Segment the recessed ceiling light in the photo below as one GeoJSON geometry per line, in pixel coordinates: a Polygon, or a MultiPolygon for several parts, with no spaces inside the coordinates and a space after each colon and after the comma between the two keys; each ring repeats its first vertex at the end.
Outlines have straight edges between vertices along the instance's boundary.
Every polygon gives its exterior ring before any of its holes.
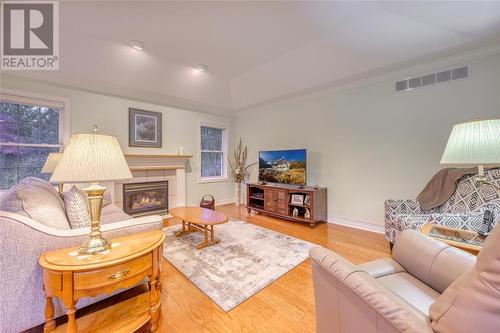
{"type": "Polygon", "coordinates": [[[143,42],[136,40],[132,40],[130,41],[129,42],[129,46],[137,50],[143,51],[145,47],[145,44],[143,42]]]}
{"type": "Polygon", "coordinates": [[[199,64],[195,66],[195,69],[200,72],[206,72],[208,70],[208,66],[204,64],[199,64]]]}

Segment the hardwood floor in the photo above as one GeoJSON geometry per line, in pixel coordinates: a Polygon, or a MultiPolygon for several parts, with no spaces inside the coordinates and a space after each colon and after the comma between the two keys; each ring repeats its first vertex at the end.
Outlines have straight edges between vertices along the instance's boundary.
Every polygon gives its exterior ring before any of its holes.
{"type": "MultiPolygon", "coordinates": [[[[180,332],[184,333],[219,332],[315,332],[315,312],[310,260],[308,259],[276,281],[234,309],[226,313],[222,310],[166,260],[162,262],[162,313],[159,323],[159,332],[180,332]]],[[[216,207],[229,216],[318,244],[333,250],[357,264],[379,258],[391,256],[389,246],[383,235],[326,223],[317,225],[315,229],[311,229],[309,225],[285,221],[263,215],[247,214],[245,207],[238,208],[234,204],[216,207]]],[[[140,291],[136,290],[121,294],[90,307],[85,312],[108,305],[140,291]]],[[[166,226],[180,222],[172,219],[164,222],[166,226]]],[[[145,328],[139,332],[146,332],[145,328]]],[[[40,332],[38,329],[31,332],[40,332]]]]}

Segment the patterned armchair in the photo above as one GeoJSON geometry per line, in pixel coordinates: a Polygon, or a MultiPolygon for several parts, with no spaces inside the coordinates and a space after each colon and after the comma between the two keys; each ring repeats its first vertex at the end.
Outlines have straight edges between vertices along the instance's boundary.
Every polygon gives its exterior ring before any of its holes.
{"type": "MultiPolygon", "coordinates": [[[[493,214],[493,218],[492,229],[500,220],[500,197],[495,187],[489,184],[484,184],[482,187],[478,182],[474,180],[473,175],[467,175],[460,179],[456,189],[447,202],[438,207],[426,211],[422,210],[419,203],[415,200],[385,200],[385,234],[387,239],[393,244],[401,232],[407,229],[420,230],[423,224],[428,223],[438,223],[453,228],[472,230],[477,231],[482,223],[484,210],[490,210],[493,214]]],[[[493,183],[500,187],[500,168],[496,168],[485,171],[485,174],[489,182],[493,183]]]]}

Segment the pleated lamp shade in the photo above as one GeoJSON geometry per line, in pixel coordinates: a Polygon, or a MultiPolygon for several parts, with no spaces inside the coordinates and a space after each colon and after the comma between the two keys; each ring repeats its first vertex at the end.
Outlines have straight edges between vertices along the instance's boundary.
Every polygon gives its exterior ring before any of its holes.
{"type": "Polygon", "coordinates": [[[61,153],[50,153],[48,156],[46,161],[41,171],[42,174],[54,173],[53,172],[61,159],[63,154],[61,153]]]}
{"type": "Polygon", "coordinates": [[[469,165],[493,165],[500,164],[500,119],[493,119],[489,120],[477,120],[459,124],[454,126],[450,135],[444,152],[441,160],[441,164],[469,165]]]}
{"type": "Polygon", "coordinates": [[[94,183],[102,181],[112,181],[123,180],[132,178],[131,173],[116,137],[94,133],[79,133],[72,135],[61,159],[54,171],[50,181],[56,183],[94,183]]]}

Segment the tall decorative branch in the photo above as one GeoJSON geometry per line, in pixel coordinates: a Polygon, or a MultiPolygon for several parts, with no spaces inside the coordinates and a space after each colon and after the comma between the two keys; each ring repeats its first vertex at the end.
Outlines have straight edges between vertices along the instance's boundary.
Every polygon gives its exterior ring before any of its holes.
{"type": "Polygon", "coordinates": [[[235,183],[240,184],[244,181],[249,174],[248,169],[253,165],[257,163],[253,163],[247,166],[245,166],[247,158],[247,146],[243,146],[241,138],[240,138],[239,142],[234,151],[234,158],[233,162],[228,156],[228,160],[231,171],[231,178],[235,183]]]}

